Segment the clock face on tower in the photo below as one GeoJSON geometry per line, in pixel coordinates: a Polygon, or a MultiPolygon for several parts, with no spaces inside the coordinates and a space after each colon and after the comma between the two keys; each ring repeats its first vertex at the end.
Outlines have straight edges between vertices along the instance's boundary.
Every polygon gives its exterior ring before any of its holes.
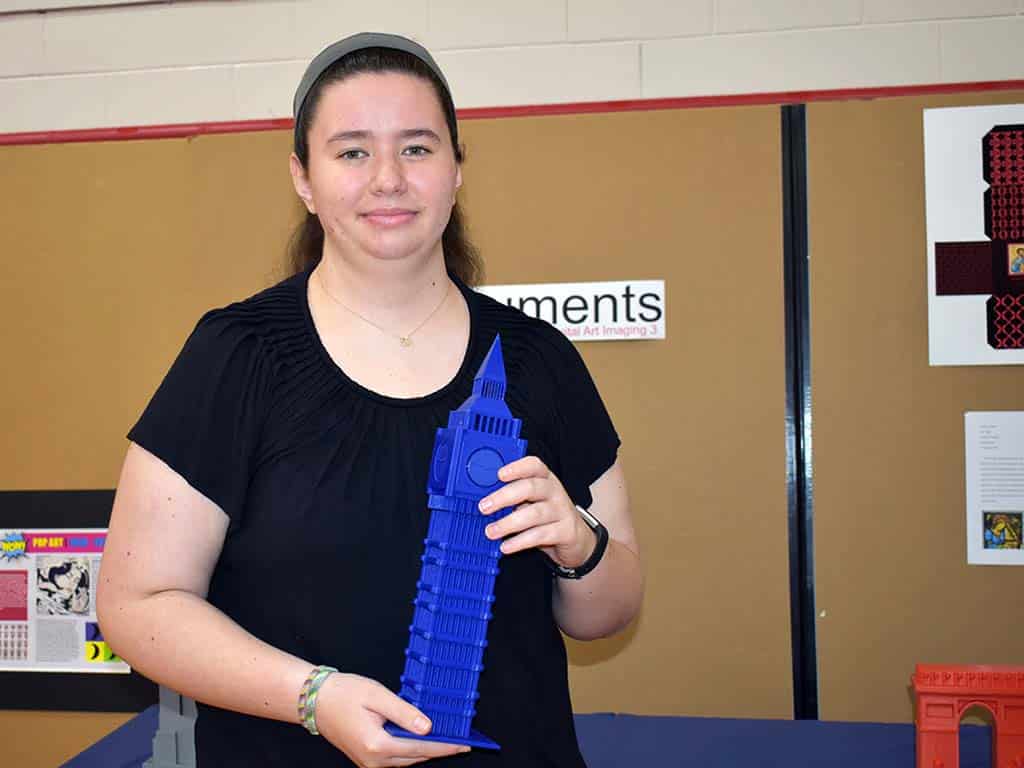
{"type": "Polygon", "coordinates": [[[467,475],[472,482],[484,489],[488,489],[498,483],[498,471],[504,463],[501,454],[493,448],[483,447],[474,451],[467,459],[466,468],[467,475]]]}
{"type": "Polygon", "coordinates": [[[504,465],[521,457],[524,447],[520,439],[464,427],[446,427],[438,430],[429,476],[428,493],[435,495],[479,498],[500,486],[498,471],[504,465]]]}
{"type": "Polygon", "coordinates": [[[444,494],[446,490],[449,469],[451,460],[452,438],[450,431],[446,429],[439,429],[435,441],[434,451],[431,466],[428,493],[444,494]]]}

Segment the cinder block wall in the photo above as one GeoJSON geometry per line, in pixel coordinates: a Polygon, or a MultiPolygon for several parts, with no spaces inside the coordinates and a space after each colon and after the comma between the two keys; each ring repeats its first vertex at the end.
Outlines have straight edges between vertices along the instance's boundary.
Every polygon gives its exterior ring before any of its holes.
{"type": "Polygon", "coordinates": [[[998,80],[1024,78],[1024,60],[1017,54],[1024,35],[1024,0],[565,0],[194,0],[72,9],[70,0],[11,0],[0,7],[0,57],[0,133],[278,117],[288,117],[291,93],[306,62],[325,44],[349,32],[367,29],[394,31],[415,37],[434,51],[450,77],[459,107],[476,107],[998,80]]]}

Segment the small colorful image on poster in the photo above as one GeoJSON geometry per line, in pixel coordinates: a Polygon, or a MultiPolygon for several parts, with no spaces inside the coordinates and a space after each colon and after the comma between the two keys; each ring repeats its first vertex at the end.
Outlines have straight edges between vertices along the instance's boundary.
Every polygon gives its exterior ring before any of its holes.
{"type": "Polygon", "coordinates": [[[924,110],[925,190],[926,195],[929,358],[931,366],[1024,364],[1024,105],[989,106],[924,110]]]}
{"type": "Polygon", "coordinates": [[[1007,270],[1008,274],[1011,279],[1024,279],[1024,243],[1012,243],[1008,245],[1007,264],[1007,270]]]}
{"type": "Polygon", "coordinates": [[[1022,549],[1022,517],[1024,513],[1018,512],[983,512],[983,536],[985,549],[1022,549]]]}
{"type": "Polygon", "coordinates": [[[0,671],[130,673],[130,668],[105,642],[95,614],[95,593],[106,535],[105,529],[63,530],[0,530],[0,671]]]}
{"type": "Polygon", "coordinates": [[[5,661],[24,662],[28,660],[28,626],[26,622],[10,623],[0,621],[0,667],[5,661]]]}
{"type": "Polygon", "coordinates": [[[28,572],[24,570],[0,570],[0,621],[28,621],[28,572]]]}
{"type": "Polygon", "coordinates": [[[86,624],[86,660],[91,663],[98,663],[102,664],[119,661],[120,659],[105,641],[99,626],[97,622],[90,622],[86,624]]]}

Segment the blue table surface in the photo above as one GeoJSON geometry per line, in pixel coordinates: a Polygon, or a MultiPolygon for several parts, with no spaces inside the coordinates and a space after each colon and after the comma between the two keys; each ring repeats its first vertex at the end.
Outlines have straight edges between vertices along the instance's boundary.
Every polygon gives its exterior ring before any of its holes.
{"type": "MultiPolygon", "coordinates": [[[[601,713],[576,715],[576,724],[580,745],[589,768],[611,768],[643,766],[710,768],[820,766],[839,768],[914,768],[915,727],[907,724],[891,724],[648,716],[601,713]]],[[[138,768],[151,754],[151,744],[158,722],[158,707],[154,705],[65,764],[63,768],[138,768]]],[[[985,726],[961,726],[961,768],[989,768],[991,764],[991,735],[985,726]]]]}

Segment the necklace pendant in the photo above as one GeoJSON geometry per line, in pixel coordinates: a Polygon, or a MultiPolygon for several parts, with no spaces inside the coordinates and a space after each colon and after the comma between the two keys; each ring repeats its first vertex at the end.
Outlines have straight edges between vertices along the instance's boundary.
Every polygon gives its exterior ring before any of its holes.
{"type": "Polygon", "coordinates": [[[412,347],[412,341],[410,337],[406,336],[400,336],[399,339],[400,345],[403,347],[412,347]]]}

